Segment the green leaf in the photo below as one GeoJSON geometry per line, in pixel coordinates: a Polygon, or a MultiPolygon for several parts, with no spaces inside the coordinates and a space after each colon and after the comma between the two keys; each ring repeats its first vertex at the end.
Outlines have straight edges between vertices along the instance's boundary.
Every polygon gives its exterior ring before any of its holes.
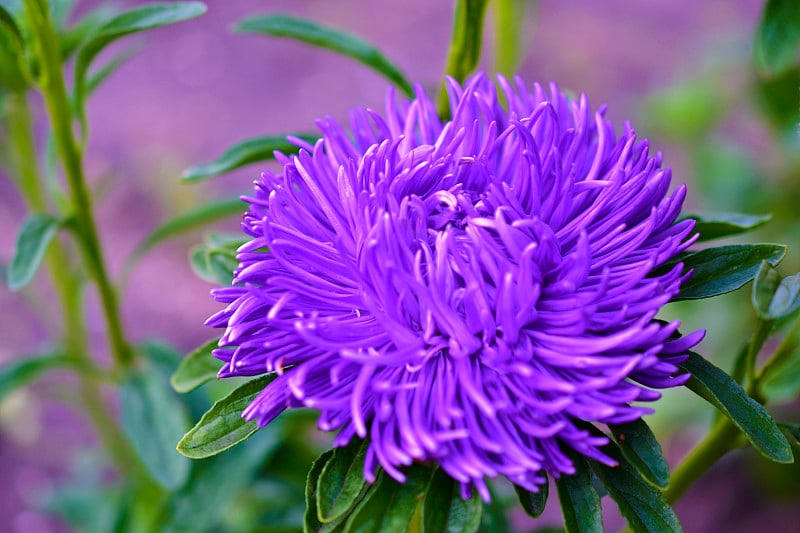
{"type": "Polygon", "coordinates": [[[316,496],[318,518],[321,523],[333,522],[344,515],[353,508],[363,494],[367,485],[363,475],[364,462],[368,446],[366,441],[354,439],[348,446],[336,449],[319,476],[316,496]]]}
{"type": "Polygon", "coordinates": [[[673,532],[681,532],[682,528],[677,517],[660,490],[643,479],[638,472],[625,458],[616,445],[612,444],[603,448],[603,452],[619,463],[617,467],[611,467],[592,461],[590,466],[617,505],[621,513],[634,532],[650,532],[654,533],[673,532]]]}
{"type": "Polygon", "coordinates": [[[384,471],[380,472],[375,483],[367,492],[365,496],[350,515],[344,529],[349,533],[380,533],[390,531],[406,531],[418,506],[424,495],[432,474],[432,469],[415,464],[405,470],[406,482],[401,484],[389,477],[384,471]]]}
{"type": "Polygon", "coordinates": [[[754,279],[752,287],[751,301],[758,317],[765,320],[770,320],[769,309],[773,297],[781,281],[781,277],[778,271],[767,262],[763,261],[759,270],[754,279]]]}
{"type": "Polygon", "coordinates": [[[790,315],[800,307],[800,273],[781,279],[779,272],[765,261],[755,277],[752,294],[752,302],[758,316],[764,320],[776,320],[790,315]]]}
{"type": "Polygon", "coordinates": [[[795,446],[800,446],[800,424],[792,423],[778,423],[778,425],[788,438],[792,439],[795,446]]]}
{"type": "Polygon", "coordinates": [[[0,402],[8,393],[33,381],[48,370],[67,367],[74,364],[74,360],[69,358],[61,353],[51,353],[42,355],[30,356],[3,365],[0,369],[0,402]]]}
{"type": "Polygon", "coordinates": [[[757,32],[755,46],[755,56],[758,67],[770,75],[777,75],[795,65],[798,59],[798,48],[800,48],[800,4],[795,0],[767,0],[757,32]]]}
{"type": "Polygon", "coordinates": [[[573,455],[572,459],[576,469],[576,473],[569,476],[563,475],[556,480],[556,484],[560,505],[564,519],[565,530],[569,533],[601,533],[603,529],[601,499],[593,485],[591,472],[584,458],[573,455]]]}
{"type": "Polygon", "coordinates": [[[800,84],[800,65],[785,71],[775,77],[757,79],[754,89],[755,100],[759,105],[762,114],[779,134],[787,134],[795,129],[800,118],[800,92],[798,88],[800,84]]]}
{"type": "Polygon", "coordinates": [[[691,214],[684,217],[686,219],[692,219],[696,221],[694,230],[700,234],[699,241],[706,241],[718,239],[739,234],[753,230],[767,223],[772,218],[772,214],[760,215],[752,215],[740,213],[709,213],[707,214],[691,214]]]}
{"type": "Polygon", "coordinates": [[[539,492],[531,492],[524,488],[514,484],[514,488],[517,494],[520,503],[523,509],[530,517],[537,518],[544,512],[549,493],[549,486],[546,474],[543,470],[540,474],[545,477],[545,482],[540,487],[539,492]]]}
{"type": "MultiPolygon", "coordinates": [[[[218,158],[210,162],[192,166],[184,172],[181,179],[187,182],[195,182],[227,173],[252,163],[270,160],[274,159],[274,152],[278,151],[287,154],[297,153],[300,149],[286,138],[290,135],[274,135],[249,138],[229,148],[218,158]]],[[[314,135],[298,133],[291,136],[301,139],[312,144],[320,137],[314,135]]]]}
{"type": "Polygon", "coordinates": [[[218,348],[219,339],[213,339],[192,351],[182,359],[178,367],[172,375],[170,379],[170,383],[175,391],[181,393],[186,393],[193,390],[216,377],[221,366],[221,362],[213,357],[212,352],[218,348]]]}
{"type": "Polygon", "coordinates": [[[122,51],[116,55],[101,67],[94,73],[90,77],[86,84],[86,94],[91,95],[97,88],[101,84],[115,71],[123,64],[135,55],[139,47],[131,47],[122,51]]]}
{"type": "Polygon", "coordinates": [[[250,437],[259,429],[255,421],[246,422],[241,416],[243,411],[264,388],[275,378],[274,374],[254,379],[239,387],[223,398],[214,403],[210,410],[203,415],[200,420],[180,441],[177,446],[178,451],[185,456],[194,459],[209,457],[215,455],[236,445],[250,437]]]}
{"type": "Polygon", "coordinates": [[[174,444],[188,425],[188,418],[184,406],[160,374],[151,365],[143,370],[133,372],[124,380],[120,392],[121,419],[124,433],[153,478],[165,488],[172,490],[182,486],[189,475],[190,462],[175,453],[174,444]]]}
{"type": "Polygon", "coordinates": [[[648,130],[669,139],[682,140],[697,138],[707,133],[725,118],[729,99],[721,88],[711,83],[706,79],[693,79],[683,81],[677,85],[658,91],[646,98],[641,110],[641,114],[648,130]]]}
{"type": "Polygon", "coordinates": [[[23,91],[29,86],[29,78],[25,61],[24,44],[22,34],[13,16],[0,4],[0,89],[4,88],[14,91],[23,91]]]}
{"type": "Polygon", "coordinates": [[[277,37],[284,37],[296,40],[318,47],[327,49],[352,58],[371,68],[388,79],[410,97],[414,94],[412,86],[401,71],[373,45],[357,37],[345,32],[310,21],[283,14],[274,14],[254,17],[244,20],[234,28],[239,32],[264,34],[277,37]]]}
{"type": "Polygon", "coordinates": [[[626,424],[609,424],[609,428],[624,457],[637,469],[644,479],[661,488],[666,488],[669,482],[670,474],[668,465],[663,455],[662,449],[655,436],[645,421],[640,419],[626,424]]]}
{"type": "Polygon", "coordinates": [[[125,36],[195,18],[203,14],[207,8],[202,2],[186,2],[150,3],[121,13],[102,25],[93,32],[78,53],[74,69],[74,82],[75,98],[78,114],[83,120],[84,112],[84,103],[86,92],[86,78],[88,69],[93,59],[109,44],[125,36]]]}
{"type": "Polygon", "coordinates": [[[62,223],[57,219],[47,214],[30,214],[24,221],[16,240],[14,255],[8,273],[8,286],[13,292],[21,289],[31,281],[41,265],[48,245],[55,236],[62,223]]]}
{"type": "Polygon", "coordinates": [[[789,463],[793,460],[791,450],[787,441],[763,406],[748,396],[742,387],[723,371],[709,362],[701,356],[693,352],[689,352],[690,358],[680,366],[692,375],[686,386],[721,411],[738,427],[757,450],[768,459],[781,463],[789,463]]]}
{"type": "Polygon", "coordinates": [[[335,450],[332,449],[325,452],[318,458],[314,462],[309,470],[306,482],[305,491],[306,508],[304,514],[304,533],[330,533],[342,531],[344,522],[342,518],[332,523],[324,524],[320,522],[318,516],[317,493],[320,475],[325,467],[332,458],[335,450]]]}
{"type": "Polygon", "coordinates": [[[441,469],[437,468],[434,473],[426,492],[422,503],[421,512],[422,533],[438,533],[442,532],[455,533],[471,533],[477,531],[481,522],[483,511],[483,504],[477,494],[473,494],[471,498],[467,500],[461,498],[459,484],[441,469]]]}
{"type": "Polygon", "coordinates": [[[202,279],[211,283],[226,286],[231,285],[234,271],[238,268],[237,249],[247,241],[239,235],[227,236],[216,234],[211,234],[205,238],[205,242],[192,248],[190,252],[190,263],[195,274],[202,279]]]}
{"type": "Polygon", "coordinates": [[[752,280],[760,268],[761,262],[765,260],[772,265],[779,263],[785,255],[787,246],[778,244],[742,244],[709,248],[681,256],[657,269],[656,272],[667,270],[678,261],[683,262],[685,270],[693,269],[694,271],[690,279],[681,286],[680,292],[672,301],[707,298],[727,293],[737,289],[752,280]]]}

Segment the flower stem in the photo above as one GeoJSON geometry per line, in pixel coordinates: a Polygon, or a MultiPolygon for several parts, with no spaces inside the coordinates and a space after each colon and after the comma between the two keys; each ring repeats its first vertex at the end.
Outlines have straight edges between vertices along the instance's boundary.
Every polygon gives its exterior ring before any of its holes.
{"type": "Polygon", "coordinates": [[[507,76],[513,75],[519,64],[522,54],[522,31],[526,4],[531,0],[495,0],[493,4],[494,26],[494,67],[497,72],[507,76]]]}
{"type": "Polygon", "coordinates": [[[756,379],[756,362],[758,354],[760,351],[769,334],[773,321],[769,320],[758,319],[756,327],[749,345],[745,367],[748,383],[754,383],[756,379]]]}

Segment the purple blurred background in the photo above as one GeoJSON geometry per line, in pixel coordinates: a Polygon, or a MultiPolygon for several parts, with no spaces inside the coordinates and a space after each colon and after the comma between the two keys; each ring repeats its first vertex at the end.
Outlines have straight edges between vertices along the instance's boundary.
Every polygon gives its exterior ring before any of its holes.
{"type": "MultiPolygon", "coordinates": [[[[100,193],[96,209],[112,275],[118,276],[126,256],[164,218],[203,199],[233,197],[246,193],[260,170],[253,166],[201,185],[180,184],[179,173],[189,165],[213,159],[229,145],[252,135],[313,130],[313,119],[329,114],[342,119],[351,106],[381,107],[387,85],[384,79],[350,60],[289,41],[231,34],[232,24],[248,16],[269,12],[290,12],[351,31],[376,44],[414,80],[434,91],[441,73],[450,32],[451,0],[406,0],[273,0],[207,0],[209,12],[199,19],[126,40],[109,50],[105,58],[137,41],[145,46],[100,88],[89,103],[90,141],[86,155],[87,176],[100,193]]],[[[762,3],[757,0],[679,0],[644,2],[636,0],[544,0],[530,3],[526,23],[526,47],[521,73],[527,81],[556,81],[565,89],[587,93],[594,106],[609,103],[609,117],[618,125],[629,119],[635,123],[644,96],[698,73],[710,62],[750,61],[750,44],[762,3]]],[[[60,527],[34,510],[33,502],[59,479],[76,454],[94,442],[82,418],[63,405],[71,400],[59,382],[70,378],[59,374],[8,397],[0,408],[0,530],[16,532],[56,532],[60,527]]],[[[127,330],[135,341],[159,337],[186,351],[212,336],[201,324],[218,307],[208,296],[209,285],[191,274],[186,250],[202,238],[197,232],[159,247],[142,260],[121,297],[127,330]]],[[[797,501],[777,501],[751,479],[750,455],[725,459],[676,506],[687,532],[793,530],[800,516],[797,501]]],[[[46,281],[41,280],[24,296],[0,288],[0,364],[46,348],[58,329],[58,311],[47,306],[51,298],[46,281]],[[45,309],[45,318],[34,307],[45,309]]],[[[15,231],[25,213],[22,202],[5,178],[0,184],[0,258],[10,258],[15,231]]],[[[682,432],[673,424],[665,438],[673,465],[703,431],[688,425],[682,432]]],[[[692,181],[683,152],[669,143],[654,142],[680,181],[692,181]]],[[[98,353],[106,349],[98,307],[90,302],[90,322],[96,329],[98,353]]],[[[561,524],[557,507],[552,504],[538,526],[561,524]]],[[[739,123],[743,134],[759,142],[759,130],[746,118],[739,123]]],[[[101,2],[77,1],[79,14],[101,2]]],[[[237,231],[238,221],[235,217],[217,227],[237,231]]],[[[487,32],[485,58],[491,58],[491,31],[487,32]]],[[[521,518],[524,529],[535,525],[521,518]]],[[[651,136],[639,125],[639,135],[651,136]]],[[[118,2],[130,7],[141,2],[118,2]]]]}

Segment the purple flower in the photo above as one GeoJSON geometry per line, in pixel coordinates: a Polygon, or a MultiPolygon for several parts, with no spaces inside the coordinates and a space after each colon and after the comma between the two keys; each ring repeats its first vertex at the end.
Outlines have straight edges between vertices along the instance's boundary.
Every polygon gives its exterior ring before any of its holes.
{"type": "Polygon", "coordinates": [[[342,447],[355,436],[370,439],[364,474],[371,482],[378,464],[399,482],[405,479],[399,468],[415,461],[435,461],[470,494],[473,486],[488,501],[486,478],[501,475],[530,490],[538,490],[544,470],[554,476],[575,473],[568,449],[607,464],[615,464],[600,448],[608,442],[581,429],[581,421],[604,424],[632,422],[653,410],[636,404],[661,397],[654,389],[682,385],[688,378],[677,366],[704,332],[674,338],[679,322],[665,323],[654,318],[689,276],[680,264],[657,276],[652,271],[692,244],[693,221],[676,222],[686,192],[683,185],[669,194],[670,174],[627,123],[619,139],[601,110],[593,114],[584,96],[573,100],[558,91],[498,78],[509,111],[498,100],[493,82],[480,74],[463,87],[449,83],[452,120],[443,122],[420,87],[414,100],[399,103],[390,89],[384,116],[367,108],[351,112],[349,131],[330,117],[317,122],[323,137],[313,145],[295,140],[302,148],[298,156],[277,155],[284,168],[280,174],[263,173],[242,224],[251,241],[240,248],[234,286],[214,290],[214,297],[228,306],[208,320],[210,326],[226,328],[215,356],[225,362],[219,377],[279,374],[242,414],[263,427],[287,408],[304,406],[319,410],[319,429],[339,432],[335,444],[342,447]]]}

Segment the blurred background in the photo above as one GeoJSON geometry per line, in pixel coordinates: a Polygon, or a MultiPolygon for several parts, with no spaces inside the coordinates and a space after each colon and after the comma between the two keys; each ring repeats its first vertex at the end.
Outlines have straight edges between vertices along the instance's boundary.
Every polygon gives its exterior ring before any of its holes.
{"type": "MultiPolygon", "coordinates": [[[[87,174],[94,190],[102,240],[114,278],[120,276],[124,258],[168,215],[207,199],[247,195],[260,171],[258,164],[197,185],[181,184],[179,175],[188,166],[216,158],[230,145],[250,136],[314,130],[314,119],[327,115],[344,120],[348,109],[359,105],[381,109],[387,85],[384,79],[350,60],[290,41],[231,33],[231,25],[251,15],[285,11],[347,30],[379,46],[411,78],[433,92],[439,83],[451,30],[451,0],[272,0],[207,0],[209,10],[203,17],[126,40],[103,53],[109,56],[133,45],[136,55],[97,90],[89,104],[90,141],[86,153],[87,174]]],[[[736,211],[773,214],[773,220],[746,240],[789,243],[790,252],[781,269],[784,275],[800,270],[800,215],[800,153],[796,128],[800,106],[800,72],[796,68],[776,79],[761,75],[754,65],[752,43],[762,7],[761,0],[654,1],[620,0],[530,0],[526,14],[521,74],[526,81],[557,82],[563,89],[587,94],[593,107],[608,103],[608,115],[619,130],[627,119],[673,169],[674,183],[689,183],[688,211],[736,211]]],[[[68,531],[67,522],[46,513],[42,507],[64,479],[84,476],[95,440],[85,420],[68,406],[67,375],[57,373],[5,397],[0,406],[0,530],[16,532],[68,531]]],[[[748,451],[726,457],[675,506],[687,532],[794,530],[800,518],[800,468],[778,469],[748,451]]],[[[129,278],[121,298],[125,324],[133,340],[162,339],[187,352],[213,336],[202,324],[218,307],[207,293],[212,286],[194,276],[189,265],[188,250],[203,238],[198,232],[162,244],[144,257],[129,278]]],[[[711,300],[668,306],[664,316],[683,318],[685,331],[706,327],[708,334],[699,351],[727,370],[754,324],[747,289],[711,300]]],[[[47,347],[58,328],[58,312],[41,316],[52,294],[44,275],[23,295],[0,288],[0,365],[47,347]]],[[[707,431],[712,412],[690,392],[682,390],[669,392],[649,419],[672,465],[707,431]]],[[[0,176],[0,259],[9,260],[25,208],[6,176],[0,176]]],[[[515,523],[521,531],[562,523],[555,497],[548,510],[535,524],[520,512],[515,523]]],[[[798,420],[800,405],[781,399],[795,397],[797,391],[778,388],[773,395],[783,420],[798,420]]],[[[98,353],[106,350],[99,307],[91,303],[98,353]]],[[[484,66],[491,68],[493,29],[489,23],[485,41],[484,66]]],[[[110,2],[77,1],[77,15],[110,2]]],[[[236,232],[239,220],[233,216],[216,228],[236,232]]],[[[622,525],[609,505],[609,531],[622,525]]],[[[42,101],[32,101],[42,120],[42,101]]],[[[116,5],[133,6],[142,2],[120,2],[116,5]]]]}

